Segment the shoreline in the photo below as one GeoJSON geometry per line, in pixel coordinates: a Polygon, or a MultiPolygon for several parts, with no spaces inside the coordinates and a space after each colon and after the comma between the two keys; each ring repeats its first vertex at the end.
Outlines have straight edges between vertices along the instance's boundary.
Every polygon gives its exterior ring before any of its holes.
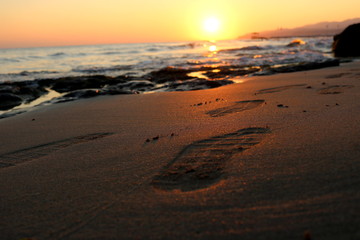
{"type": "Polygon", "coordinates": [[[360,104],[360,62],[351,62],[333,68],[253,77],[248,81],[205,90],[134,95],[103,96],[43,107],[0,121],[0,134],[5,141],[0,145],[0,203],[2,215],[7,217],[0,220],[0,233],[4,239],[200,239],[225,239],[230,238],[253,239],[337,239],[354,239],[360,236],[359,178],[360,162],[359,138],[360,104]]]}
{"type": "MultiPolygon", "coordinates": [[[[189,69],[172,67],[168,67],[153,71],[140,77],[133,77],[125,75],[121,75],[116,77],[111,77],[104,75],[91,75],[67,77],[50,79],[42,79],[31,81],[8,82],[0,83],[0,119],[14,116],[28,111],[35,107],[60,103],[105,95],[142,94],[153,93],[157,92],[190,91],[215,88],[242,81],[242,78],[252,77],[257,75],[262,76],[285,73],[306,71],[336,66],[340,66],[341,60],[335,59],[329,59],[325,61],[293,64],[285,66],[276,66],[264,68],[257,67],[231,66],[218,66],[198,67],[189,69]]],[[[232,52],[237,49],[231,49],[232,52]]]]}

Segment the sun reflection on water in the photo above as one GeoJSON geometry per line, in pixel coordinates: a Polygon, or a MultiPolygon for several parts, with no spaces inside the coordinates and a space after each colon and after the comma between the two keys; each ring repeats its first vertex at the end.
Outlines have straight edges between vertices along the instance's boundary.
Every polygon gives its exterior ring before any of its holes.
{"type": "Polygon", "coordinates": [[[209,46],[209,51],[214,52],[218,51],[217,50],[217,46],[216,45],[213,45],[209,46]]]}

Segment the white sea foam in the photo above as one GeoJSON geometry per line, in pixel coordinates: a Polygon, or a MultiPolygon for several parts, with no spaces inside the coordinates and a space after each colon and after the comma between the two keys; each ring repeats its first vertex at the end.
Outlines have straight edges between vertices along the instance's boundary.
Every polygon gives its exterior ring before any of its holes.
{"type": "Polygon", "coordinates": [[[220,65],[234,65],[255,66],[293,64],[299,62],[316,62],[331,58],[331,48],[332,38],[328,37],[321,38],[306,38],[302,39],[306,44],[290,48],[286,46],[294,39],[290,38],[263,40],[241,40],[221,41],[216,43],[208,42],[196,42],[131,44],[104,45],[84,46],[56,47],[20,49],[0,49],[0,82],[32,80],[46,78],[56,78],[68,76],[78,76],[96,74],[102,74],[112,76],[128,74],[140,76],[151,71],[170,66],[189,68],[196,66],[220,65]],[[217,52],[209,52],[209,46],[217,45],[217,52]]]}

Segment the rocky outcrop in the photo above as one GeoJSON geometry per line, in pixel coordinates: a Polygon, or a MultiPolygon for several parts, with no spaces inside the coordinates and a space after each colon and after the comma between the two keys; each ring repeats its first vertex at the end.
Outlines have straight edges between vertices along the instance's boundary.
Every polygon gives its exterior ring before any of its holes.
{"type": "Polygon", "coordinates": [[[60,93],[70,92],[73,91],[83,89],[102,88],[107,85],[114,85],[119,83],[123,83],[130,80],[130,79],[125,76],[114,77],[110,77],[103,75],[95,75],[91,76],[83,76],[67,77],[55,79],[46,79],[38,81],[41,86],[49,87],[54,90],[60,93]]]}
{"type": "Polygon", "coordinates": [[[193,78],[187,75],[192,71],[185,69],[181,68],[177,68],[170,66],[169,67],[163,68],[159,70],[155,71],[152,72],[144,76],[144,77],[150,81],[157,83],[161,83],[170,82],[181,80],[188,80],[193,78]]]}
{"type": "MultiPolygon", "coordinates": [[[[268,70],[267,74],[283,73],[288,73],[292,72],[305,71],[319,69],[323,68],[339,66],[341,62],[337,59],[329,59],[324,61],[318,62],[313,62],[296,64],[287,66],[275,67],[270,67],[268,70]]],[[[266,74],[262,74],[265,75],[267,75],[266,74]]]]}
{"type": "Polygon", "coordinates": [[[334,36],[334,40],[332,48],[333,52],[336,57],[359,57],[360,55],[360,23],[359,23],[348,26],[343,32],[339,34],[334,36]]]}
{"type": "Polygon", "coordinates": [[[21,104],[23,100],[22,99],[22,98],[14,94],[10,93],[0,93],[0,110],[5,111],[3,110],[8,110],[17,106],[21,104]]]}

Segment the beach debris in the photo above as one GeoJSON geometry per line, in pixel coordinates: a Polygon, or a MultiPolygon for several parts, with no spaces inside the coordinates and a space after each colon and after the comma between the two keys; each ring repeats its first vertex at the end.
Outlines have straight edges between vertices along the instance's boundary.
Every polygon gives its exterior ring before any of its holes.
{"type": "MultiPolygon", "coordinates": [[[[213,103],[212,101],[204,101],[206,102],[202,102],[195,104],[189,106],[193,107],[196,107],[206,105],[213,103]]],[[[215,100],[215,102],[224,101],[226,100],[218,98],[215,100]]]]}
{"type": "Polygon", "coordinates": [[[282,108],[289,108],[289,106],[281,104],[278,104],[277,107],[282,108]]]}
{"type": "MultiPolygon", "coordinates": [[[[152,141],[157,141],[159,140],[161,136],[159,135],[156,136],[151,138],[148,138],[144,141],[147,143],[151,142],[152,141]]],[[[169,137],[173,137],[178,136],[177,134],[173,133],[166,135],[162,135],[163,137],[165,136],[169,137]]]]}

